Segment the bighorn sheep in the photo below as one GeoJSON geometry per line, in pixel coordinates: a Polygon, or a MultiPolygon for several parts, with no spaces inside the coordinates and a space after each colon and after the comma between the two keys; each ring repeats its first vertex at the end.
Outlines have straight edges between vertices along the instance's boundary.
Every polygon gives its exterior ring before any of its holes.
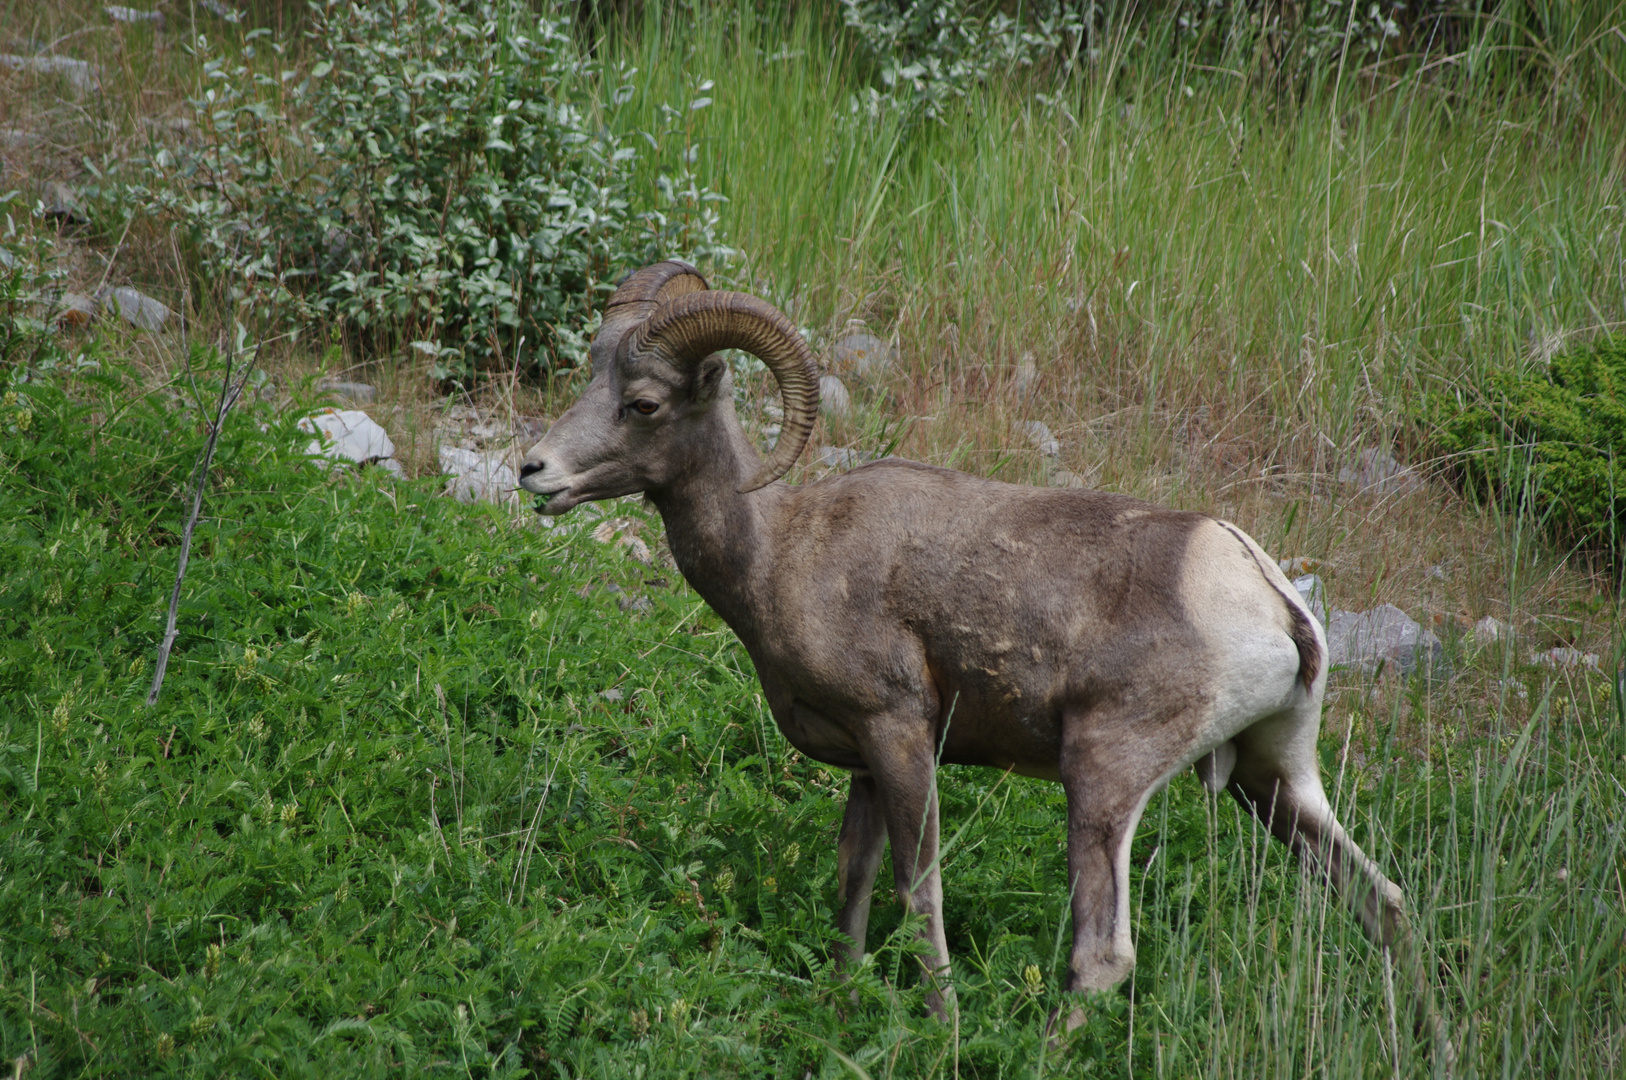
{"type": "Polygon", "coordinates": [[[1130,838],[1151,794],[1192,764],[1209,791],[1227,790],[1341,891],[1372,940],[1391,948],[1408,937],[1399,892],[1343,831],[1322,791],[1316,751],[1327,651],[1322,631],[1280,569],[1238,527],[1202,514],[1161,508],[1118,494],[1015,486],[892,458],[801,487],[778,483],[805,447],[817,414],[818,376],[809,348],[782,314],[755,296],[712,290],[691,266],[666,261],[635,272],[614,294],[591,350],[591,383],[525,458],[520,481],[545,515],[562,514],[581,502],[644,492],[663,517],[673,558],[689,583],[729,624],[750,653],[777,726],[800,752],[853,773],[838,848],[839,928],[861,958],[873,885],[888,836],[899,900],[923,917],[929,980],[946,977],[936,786],[937,763],[977,764],[1060,781],[1066,792],[1073,935],[1068,991],[1115,986],[1132,968],[1128,880],[1130,838]],[[753,352],[776,376],[784,408],[782,434],[764,461],[736,419],[724,348],[753,352]]]}

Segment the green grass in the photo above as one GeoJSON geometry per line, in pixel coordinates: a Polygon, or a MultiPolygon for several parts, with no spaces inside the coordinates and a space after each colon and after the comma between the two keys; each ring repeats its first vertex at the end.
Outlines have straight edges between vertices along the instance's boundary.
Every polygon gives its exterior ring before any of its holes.
{"type": "MultiPolygon", "coordinates": [[[[771,726],[743,651],[680,581],[589,537],[584,520],[547,531],[438,497],[436,481],[396,484],[313,468],[286,416],[248,407],[230,422],[181,609],[182,632],[159,706],[143,706],[180,531],[177,491],[201,439],[196,413],[114,371],[25,383],[4,417],[0,523],[0,934],[0,1051],[40,1076],[231,1075],[841,1076],[859,1066],[871,1076],[1380,1076],[1427,1073],[1427,1051],[1390,1012],[1382,963],[1345,915],[1228,801],[1213,803],[1188,776],[1152,802],[1133,856],[1139,967],[1122,992],[1092,998],[1092,1021],[1061,1057],[1040,1037],[1065,967],[1063,801],[1058,787],[971,769],[945,771],[947,919],[961,1006],[956,1025],[925,1018],[897,905],[883,900],[854,1006],[832,976],[834,856],[843,778],[790,752],[771,726]]],[[[1464,1075],[1617,1076],[1623,1057],[1622,785],[1626,755],[1617,695],[1606,681],[1509,667],[1513,685],[1486,741],[1462,737],[1468,702],[1513,659],[1458,650],[1451,684],[1376,688],[1343,678],[1344,721],[1323,736],[1324,765],[1345,817],[1367,848],[1409,888],[1447,1013],[1463,1039],[1464,1075]]]]}

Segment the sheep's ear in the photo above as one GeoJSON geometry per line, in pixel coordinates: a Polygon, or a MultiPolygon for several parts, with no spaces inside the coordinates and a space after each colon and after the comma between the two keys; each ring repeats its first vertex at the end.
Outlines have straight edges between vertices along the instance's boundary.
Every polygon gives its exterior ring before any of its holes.
{"type": "Polygon", "coordinates": [[[726,360],[719,354],[713,353],[704,358],[696,367],[692,385],[692,398],[698,404],[709,404],[716,396],[723,383],[727,370],[726,360]]]}

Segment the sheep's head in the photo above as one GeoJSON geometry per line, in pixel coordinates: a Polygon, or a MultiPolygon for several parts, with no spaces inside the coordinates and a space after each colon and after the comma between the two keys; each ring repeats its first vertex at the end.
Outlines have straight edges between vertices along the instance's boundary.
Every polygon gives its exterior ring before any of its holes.
{"type": "Polygon", "coordinates": [[[540,496],[539,512],[561,514],[579,503],[661,488],[683,464],[710,412],[722,401],[732,401],[728,366],[717,350],[736,347],[758,356],[776,377],[785,407],[780,440],[756,473],[738,489],[745,493],[768,485],[788,471],[808,440],[817,411],[817,372],[809,349],[784,315],[762,300],[742,293],[708,291],[705,280],[689,265],[671,260],[638,270],[612,295],[603,324],[591,347],[592,379],[582,396],[529,452],[521,469],[521,487],[540,496]]]}

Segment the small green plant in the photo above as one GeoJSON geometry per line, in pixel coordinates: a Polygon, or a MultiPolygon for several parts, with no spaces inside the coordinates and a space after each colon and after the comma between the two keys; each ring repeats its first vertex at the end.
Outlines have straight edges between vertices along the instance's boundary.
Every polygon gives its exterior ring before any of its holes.
{"type": "MultiPolygon", "coordinates": [[[[649,197],[635,200],[628,178],[637,149],[613,129],[616,111],[636,96],[631,70],[603,70],[579,48],[561,4],[531,6],[506,0],[327,0],[312,6],[307,29],[313,63],[277,71],[284,49],[263,30],[251,31],[240,56],[205,44],[205,88],[192,103],[204,138],[194,150],[155,149],[129,196],[182,223],[208,276],[229,283],[227,300],[273,310],[296,321],[339,320],[353,343],[375,356],[411,346],[443,378],[464,377],[478,368],[547,367],[574,359],[597,298],[627,269],[669,254],[704,260],[718,252],[716,196],[694,182],[692,148],[649,197]]],[[[711,99],[698,97],[660,112],[669,128],[711,99]]],[[[651,146],[669,145],[664,130],[647,137],[651,146]]]]}
{"type": "Polygon", "coordinates": [[[31,223],[17,204],[17,192],[0,193],[0,214],[5,219],[0,236],[0,371],[15,371],[19,379],[31,368],[51,369],[67,357],[49,314],[63,274],[54,265],[54,246],[49,237],[28,228],[31,223]]]}
{"type": "Polygon", "coordinates": [[[1626,536],[1626,337],[1605,337],[1595,343],[1561,352],[1545,369],[1524,372],[1502,371],[1491,374],[1478,398],[1449,404],[1432,418],[1434,450],[1447,456],[1453,471],[1468,488],[1534,511],[1559,543],[1611,551],[1618,563],[1626,536]]]}

